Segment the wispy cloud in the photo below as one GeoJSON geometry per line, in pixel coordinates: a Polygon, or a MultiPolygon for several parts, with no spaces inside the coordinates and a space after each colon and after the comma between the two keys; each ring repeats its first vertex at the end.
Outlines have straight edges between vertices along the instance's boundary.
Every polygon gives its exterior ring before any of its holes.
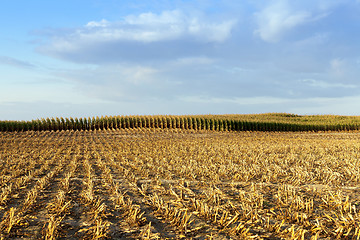
{"type": "Polygon", "coordinates": [[[359,115],[359,111],[358,111],[360,99],[360,95],[354,95],[356,96],[333,97],[317,98],[313,98],[305,99],[295,104],[289,108],[291,112],[295,112],[301,114],[324,114],[347,115],[359,115]]]}
{"type": "Polygon", "coordinates": [[[358,86],[354,84],[353,84],[333,83],[319,80],[311,79],[304,79],[300,81],[312,87],[319,88],[340,88],[351,89],[358,88],[358,86]]]}
{"type": "Polygon", "coordinates": [[[10,57],[4,56],[0,56],[0,64],[8,65],[16,67],[25,68],[33,68],[36,66],[28,62],[20,60],[10,57]]]}
{"type": "Polygon", "coordinates": [[[328,33],[315,33],[315,34],[307,38],[299,40],[300,41],[295,41],[294,44],[297,47],[305,47],[318,46],[327,42],[328,42],[330,37],[328,33]]]}
{"type": "Polygon", "coordinates": [[[124,17],[122,21],[111,22],[106,20],[88,22],[84,27],[75,29],[65,34],[52,36],[49,43],[39,47],[39,51],[46,54],[74,61],[87,62],[92,62],[101,61],[105,59],[118,61],[135,59],[139,60],[150,57],[153,59],[159,57],[177,57],[184,55],[184,48],[195,49],[200,45],[208,43],[221,43],[227,40],[231,36],[231,32],[237,22],[233,19],[222,21],[212,21],[199,16],[190,15],[178,10],[164,11],[159,14],[149,12],[136,15],[131,15],[124,17]]]}
{"type": "Polygon", "coordinates": [[[276,42],[280,40],[286,32],[291,30],[301,25],[311,22],[316,21],[328,15],[328,13],[324,12],[317,14],[315,14],[308,10],[294,9],[291,6],[290,2],[285,0],[276,0],[278,1],[273,1],[266,7],[260,11],[255,13],[255,17],[259,27],[255,30],[255,34],[258,34],[264,41],[271,42],[276,42]]]}
{"type": "Polygon", "coordinates": [[[216,62],[216,59],[214,59],[207,57],[186,57],[182,58],[176,59],[175,64],[184,65],[184,66],[189,65],[205,65],[212,64],[216,62]]]}
{"type": "Polygon", "coordinates": [[[341,59],[337,58],[330,60],[331,71],[334,75],[339,77],[343,77],[345,72],[344,70],[345,66],[345,61],[341,59]]]}
{"type": "Polygon", "coordinates": [[[221,98],[201,96],[186,96],[181,98],[182,101],[196,103],[203,103],[224,104],[247,105],[256,105],[263,104],[267,105],[274,104],[278,104],[291,101],[295,101],[294,100],[282,98],[272,97],[263,96],[243,98],[240,97],[228,98],[225,97],[221,98]]]}

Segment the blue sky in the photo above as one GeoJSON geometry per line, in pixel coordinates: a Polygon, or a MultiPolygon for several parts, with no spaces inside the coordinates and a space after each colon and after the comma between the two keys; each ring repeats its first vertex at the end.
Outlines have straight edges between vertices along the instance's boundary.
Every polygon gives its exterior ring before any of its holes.
{"type": "Polygon", "coordinates": [[[165,114],[208,114],[286,112],[300,114],[321,114],[360,115],[360,0],[311,0],[295,1],[277,0],[173,1],[67,0],[57,1],[35,0],[2,1],[0,11],[0,111],[0,120],[28,120],[46,117],[84,117],[100,115],[165,114]]]}

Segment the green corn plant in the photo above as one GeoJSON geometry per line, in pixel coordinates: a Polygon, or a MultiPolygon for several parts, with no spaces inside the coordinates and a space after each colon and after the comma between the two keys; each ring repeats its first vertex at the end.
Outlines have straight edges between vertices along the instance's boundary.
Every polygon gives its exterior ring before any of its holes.
{"type": "Polygon", "coordinates": [[[115,116],[117,117],[114,117],[114,124],[115,124],[114,128],[116,129],[120,129],[121,127],[121,120],[119,116],[115,116]]]}
{"type": "Polygon", "coordinates": [[[90,119],[89,117],[88,123],[90,127],[89,130],[94,130],[95,128],[95,118],[93,117],[90,119]]]}
{"type": "Polygon", "coordinates": [[[73,130],[75,129],[76,125],[75,126],[75,121],[71,116],[70,118],[70,129],[73,130]]]}
{"type": "Polygon", "coordinates": [[[174,127],[175,128],[180,128],[180,123],[179,116],[175,116],[174,121],[174,125],[173,123],[174,127]]]}
{"type": "Polygon", "coordinates": [[[51,123],[52,123],[50,119],[48,118],[46,118],[45,121],[45,129],[43,130],[48,130],[48,131],[52,130],[51,127],[51,123]]]}
{"type": "Polygon", "coordinates": [[[104,116],[106,117],[103,117],[103,129],[109,129],[110,127],[110,120],[108,116],[104,116]]]}
{"type": "Polygon", "coordinates": [[[129,128],[130,126],[130,121],[128,117],[123,117],[123,121],[124,125],[123,123],[124,128],[129,128]]]}
{"type": "Polygon", "coordinates": [[[182,117],[180,117],[178,116],[176,120],[176,128],[180,128],[181,130],[182,121],[182,117]]]}
{"type": "Polygon", "coordinates": [[[183,119],[184,117],[184,129],[190,129],[189,118],[184,116],[183,119]]]}
{"type": "Polygon", "coordinates": [[[134,116],[130,116],[129,118],[130,124],[130,128],[133,128],[131,129],[135,128],[135,124],[136,120],[134,116]]]}
{"type": "Polygon", "coordinates": [[[198,119],[199,123],[199,130],[201,130],[205,129],[205,125],[204,118],[200,118],[198,119]]]}
{"type": "Polygon", "coordinates": [[[142,116],[141,119],[141,127],[146,128],[146,117],[142,116]]]}
{"type": "Polygon", "coordinates": [[[111,116],[109,116],[108,119],[108,129],[114,129],[114,118],[111,116]]]}
{"type": "Polygon", "coordinates": [[[119,119],[120,123],[119,124],[120,128],[125,129],[126,127],[125,118],[122,116],[120,116],[119,119]]]}
{"type": "Polygon", "coordinates": [[[41,118],[40,121],[40,129],[41,131],[46,130],[46,120],[43,118],[41,118]]]}
{"type": "Polygon", "coordinates": [[[64,130],[69,130],[70,126],[70,120],[67,118],[65,118],[64,121],[64,130]]]}
{"type": "Polygon", "coordinates": [[[209,120],[209,130],[215,130],[215,125],[214,120],[215,119],[211,118],[209,120]]]}
{"type": "Polygon", "coordinates": [[[170,121],[168,120],[170,120],[168,116],[163,116],[164,124],[164,128],[170,128],[170,121]]]}
{"type": "Polygon", "coordinates": [[[88,118],[81,118],[82,124],[82,130],[88,130],[88,118]]]}
{"type": "Polygon", "coordinates": [[[54,124],[56,127],[55,126],[56,130],[61,130],[61,120],[57,117],[56,116],[54,124]]]}
{"type": "Polygon", "coordinates": [[[78,130],[84,130],[84,119],[82,118],[77,118],[78,120],[78,130]]]}
{"type": "Polygon", "coordinates": [[[100,130],[101,126],[101,122],[99,117],[97,116],[95,119],[95,126],[94,130],[100,130]]]}
{"type": "Polygon", "coordinates": [[[154,123],[155,127],[155,128],[159,128],[159,120],[158,116],[156,116],[154,117],[154,121],[155,125],[154,123]]]}
{"type": "Polygon", "coordinates": [[[59,120],[59,124],[58,122],[59,126],[58,127],[59,129],[60,130],[64,130],[65,128],[65,121],[63,117],[62,116],[59,120]]]}
{"type": "Polygon", "coordinates": [[[102,130],[106,128],[106,124],[105,119],[102,115],[99,119],[99,130],[102,130]]]}
{"type": "Polygon", "coordinates": [[[169,116],[169,128],[173,129],[174,128],[176,127],[173,125],[177,124],[175,122],[175,118],[171,116],[169,116]]]}
{"type": "Polygon", "coordinates": [[[135,116],[133,118],[133,128],[138,128],[138,118],[139,117],[135,116]]]}
{"type": "Polygon", "coordinates": [[[116,117],[112,117],[111,120],[111,128],[113,129],[117,129],[117,122],[116,117]]]}
{"type": "Polygon", "coordinates": [[[196,125],[196,121],[194,117],[189,117],[190,119],[188,121],[189,129],[195,129],[196,125]]]}
{"type": "Polygon", "coordinates": [[[162,116],[159,116],[158,118],[159,124],[159,128],[164,128],[165,127],[164,122],[164,120],[162,116]]]}

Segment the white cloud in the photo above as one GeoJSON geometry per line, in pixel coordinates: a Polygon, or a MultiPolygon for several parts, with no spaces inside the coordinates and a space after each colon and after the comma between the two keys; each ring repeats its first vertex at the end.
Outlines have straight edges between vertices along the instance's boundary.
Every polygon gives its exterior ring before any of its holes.
{"type": "Polygon", "coordinates": [[[164,11],[158,15],[150,12],[141,14],[137,16],[131,15],[132,16],[127,16],[121,24],[125,27],[129,27],[129,26],[137,28],[137,32],[130,29],[126,30],[126,35],[120,37],[129,37],[129,40],[141,41],[148,42],[174,39],[186,35],[192,36],[201,41],[207,41],[222,42],[230,36],[232,28],[233,28],[236,22],[235,20],[230,20],[219,22],[209,22],[196,16],[188,15],[179,10],[175,10],[171,11],[164,11]]]}
{"type": "MultiPolygon", "coordinates": [[[[48,100],[46,101],[68,103],[76,102],[79,104],[85,103],[94,102],[93,99],[87,97],[79,94],[73,88],[72,84],[56,83],[34,83],[25,85],[21,84],[11,84],[13,85],[6,84],[2,84],[0,92],[0,103],[15,102],[32,102],[41,101],[48,100]]],[[[103,102],[103,100],[96,99],[99,102],[103,102]]]]}
{"type": "Polygon", "coordinates": [[[106,27],[110,24],[107,20],[103,19],[99,22],[93,21],[87,23],[85,26],[89,28],[98,27],[106,27]]]}
{"type": "Polygon", "coordinates": [[[288,1],[282,0],[272,1],[272,4],[271,4],[259,12],[255,13],[255,17],[258,23],[258,27],[255,31],[264,41],[271,42],[275,42],[279,41],[286,32],[296,27],[304,24],[309,22],[318,20],[326,16],[328,13],[322,13],[314,16],[309,10],[302,10],[292,9],[288,1]]]}
{"type": "Polygon", "coordinates": [[[286,98],[269,97],[265,97],[261,96],[257,97],[250,97],[240,98],[242,97],[226,98],[227,97],[221,98],[208,97],[200,96],[185,96],[180,98],[181,100],[185,102],[202,103],[206,103],[210,104],[211,103],[218,104],[220,103],[225,104],[248,105],[269,104],[280,104],[286,102],[293,101],[295,100],[284,99],[286,98]]]}
{"type": "Polygon", "coordinates": [[[8,65],[16,67],[25,68],[31,68],[35,67],[34,65],[28,62],[20,60],[10,57],[4,56],[0,56],[0,64],[8,65]]]}
{"type": "Polygon", "coordinates": [[[295,45],[299,47],[307,47],[313,45],[318,45],[326,43],[329,39],[329,34],[327,33],[317,33],[312,36],[295,42],[295,45]]]}
{"type": "Polygon", "coordinates": [[[205,65],[212,64],[217,60],[212,58],[206,57],[185,57],[183,58],[179,58],[176,60],[176,64],[181,65],[205,65]]]}
{"type": "MultiPolygon", "coordinates": [[[[235,20],[231,20],[219,22],[209,22],[204,19],[199,19],[199,17],[188,15],[179,10],[174,10],[172,11],[164,11],[158,15],[150,12],[141,14],[137,16],[128,16],[124,18],[124,21],[106,25],[106,33],[110,34],[113,33],[114,40],[131,40],[143,42],[151,42],[156,41],[171,40],[186,36],[194,37],[200,41],[222,42],[229,38],[231,31],[235,24],[235,20]]],[[[98,34],[102,35],[100,31],[98,34]]]]}
{"type": "Polygon", "coordinates": [[[357,86],[353,84],[334,83],[331,83],[319,80],[311,79],[304,79],[300,81],[308,85],[313,87],[324,88],[349,88],[353,89],[358,87],[357,86]]]}
{"type": "MultiPolygon", "coordinates": [[[[326,0],[317,0],[318,6],[320,10],[329,11],[327,10],[333,9],[333,8],[338,6],[338,5],[351,3],[354,0],[330,0],[332,1],[326,0]]],[[[310,2],[314,2],[316,1],[312,1],[310,2]]],[[[360,0],[355,0],[358,1],[360,0]]]]}
{"type": "Polygon", "coordinates": [[[69,60],[73,62],[89,63],[118,62],[129,61],[138,62],[157,59],[174,59],[199,55],[205,52],[215,44],[222,43],[231,37],[232,31],[236,24],[235,19],[218,20],[198,14],[191,14],[179,10],[163,11],[159,15],[151,12],[127,16],[120,21],[111,22],[104,19],[100,21],[90,21],[83,27],[52,35],[47,44],[39,46],[37,50],[43,54],[62,59],[69,60]]]}
{"type": "Polygon", "coordinates": [[[332,98],[311,98],[300,101],[296,104],[295,104],[290,108],[290,112],[295,112],[299,114],[325,114],[348,115],[360,115],[358,110],[360,106],[360,96],[344,96],[346,97],[332,98]]]}
{"type": "Polygon", "coordinates": [[[172,11],[164,11],[160,14],[155,14],[150,12],[137,15],[126,16],[123,21],[115,22],[110,22],[104,19],[98,22],[94,21],[89,22],[82,28],[77,29],[72,32],[62,36],[55,36],[46,48],[48,51],[74,51],[85,46],[96,44],[105,44],[109,42],[113,42],[130,41],[147,43],[163,41],[169,41],[184,38],[189,38],[196,41],[205,42],[222,42],[229,38],[232,30],[235,25],[236,21],[230,20],[219,22],[211,22],[206,19],[201,19],[196,16],[190,16],[178,10],[172,11]]]}
{"type": "Polygon", "coordinates": [[[158,74],[158,70],[153,68],[147,67],[137,66],[133,66],[135,67],[127,67],[122,69],[122,73],[124,77],[124,81],[125,80],[136,85],[144,84],[148,84],[154,81],[154,77],[153,77],[157,72],[158,74]]]}
{"type": "Polygon", "coordinates": [[[161,70],[154,67],[130,64],[105,64],[92,69],[86,68],[63,72],[57,72],[53,74],[60,78],[66,79],[74,84],[74,89],[88,98],[97,99],[107,101],[146,101],[153,98],[159,98],[163,99],[167,97],[172,86],[178,83],[174,82],[170,83],[161,76],[161,70]]]}
{"type": "Polygon", "coordinates": [[[246,113],[282,112],[285,112],[301,114],[320,114],[355,115],[359,115],[360,100],[360,96],[356,95],[355,96],[335,97],[313,97],[297,99],[274,97],[255,97],[233,98],[214,98],[194,96],[182,97],[181,101],[189,103],[192,105],[211,106],[215,108],[218,106],[227,106],[228,112],[241,113],[241,109],[246,109],[246,113]]]}
{"type": "Polygon", "coordinates": [[[345,71],[344,72],[345,65],[345,61],[338,58],[334,59],[333,59],[330,61],[331,71],[334,75],[340,77],[344,75],[345,71]]]}

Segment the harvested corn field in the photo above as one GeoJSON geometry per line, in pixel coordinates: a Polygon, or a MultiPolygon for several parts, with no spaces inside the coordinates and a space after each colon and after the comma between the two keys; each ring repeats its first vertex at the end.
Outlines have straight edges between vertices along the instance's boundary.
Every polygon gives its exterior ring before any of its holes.
{"type": "Polygon", "coordinates": [[[77,131],[51,131],[0,132],[0,229],[2,238],[20,239],[337,239],[360,239],[360,185],[360,134],[355,132],[303,132],[299,133],[277,132],[218,132],[202,130],[136,128],[132,129],[77,131]]]}

